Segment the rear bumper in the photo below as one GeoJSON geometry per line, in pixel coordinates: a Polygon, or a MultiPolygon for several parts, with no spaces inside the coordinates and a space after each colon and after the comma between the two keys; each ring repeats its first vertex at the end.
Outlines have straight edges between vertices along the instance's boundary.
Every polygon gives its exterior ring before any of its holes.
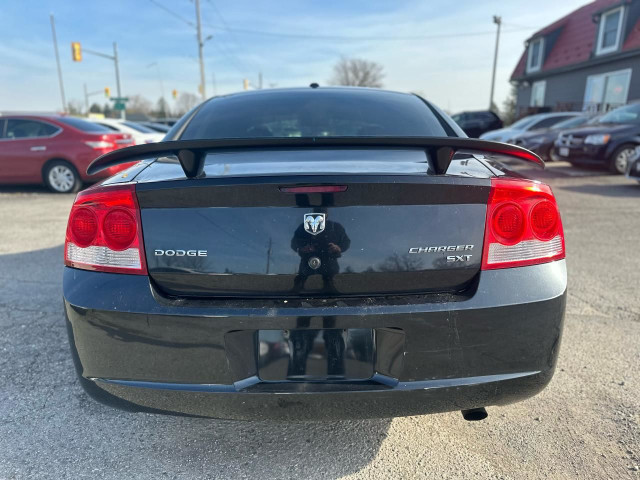
{"type": "Polygon", "coordinates": [[[422,414],[512,403],[534,395],[546,386],[553,374],[560,344],[566,297],[566,270],[564,260],[542,265],[482,272],[473,296],[434,295],[360,299],[326,300],[171,300],[158,295],[147,277],[100,273],[64,268],[64,301],[72,353],[82,385],[91,396],[104,403],[124,409],[233,419],[323,419],[381,417],[422,414]],[[258,330],[321,329],[329,323],[335,329],[373,329],[377,334],[374,376],[366,380],[320,381],[262,381],[258,369],[258,330]]]}
{"type": "Polygon", "coordinates": [[[567,157],[559,154],[562,147],[555,145],[553,149],[552,155],[559,160],[562,160],[577,164],[606,166],[609,157],[614,149],[611,145],[586,145],[578,147],[564,147],[569,149],[569,153],[567,157]]]}

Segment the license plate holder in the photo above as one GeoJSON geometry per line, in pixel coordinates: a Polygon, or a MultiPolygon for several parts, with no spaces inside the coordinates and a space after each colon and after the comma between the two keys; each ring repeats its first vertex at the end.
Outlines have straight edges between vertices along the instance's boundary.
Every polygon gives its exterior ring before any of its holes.
{"type": "Polygon", "coordinates": [[[559,151],[560,156],[568,157],[570,152],[568,147],[561,147],[560,146],[559,151]]]}
{"type": "Polygon", "coordinates": [[[258,377],[264,381],[299,381],[303,382],[316,381],[366,380],[371,378],[375,373],[375,330],[366,328],[341,329],[335,328],[311,329],[306,327],[286,330],[258,330],[258,377]]]}

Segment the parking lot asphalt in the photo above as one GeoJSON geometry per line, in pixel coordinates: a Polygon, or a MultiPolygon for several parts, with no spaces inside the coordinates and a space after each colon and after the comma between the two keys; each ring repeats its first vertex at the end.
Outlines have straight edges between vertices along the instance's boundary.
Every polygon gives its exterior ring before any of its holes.
{"type": "Polygon", "coordinates": [[[67,342],[61,295],[62,249],[67,216],[74,196],[49,194],[42,188],[0,188],[0,475],[0,479],[27,478],[323,478],[448,478],[498,479],[569,478],[640,478],[640,275],[640,184],[599,171],[574,169],[565,164],[552,164],[545,172],[527,171],[551,184],[561,207],[566,236],[569,274],[569,294],[565,328],[557,371],[549,387],[536,397],[514,405],[488,408],[489,416],[485,422],[464,422],[459,412],[392,419],[314,423],[237,422],[127,413],[103,406],[86,397],[76,379],[67,342]]]}

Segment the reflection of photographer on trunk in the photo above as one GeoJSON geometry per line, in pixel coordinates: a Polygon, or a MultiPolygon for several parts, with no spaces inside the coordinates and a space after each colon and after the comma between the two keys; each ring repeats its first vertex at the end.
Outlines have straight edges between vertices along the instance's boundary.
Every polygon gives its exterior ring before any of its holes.
{"type": "Polygon", "coordinates": [[[298,273],[294,281],[294,291],[298,292],[303,289],[307,278],[311,275],[318,274],[323,276],[323,287],[326,292],[335,292],[336,290],[333,284],[333,276],[339,272],[338,258],[350,247],[350,240],[341,224],[329,220],[325,218],[323,223],[324,231],[314,235],[305,230],[304,222],[297,228],[291,241],[291,247],[301,257],[298,273]],[[314,258],[320,259],[320,265],[316,268],[312,268],[314,258]]]}
{"type": "Polygon", "coordinates": [[[335,316],[323,317],[323,329],[308,329],[310,322],[309,317],[298,317],[296,328],[291,330],[289,334],[289,349],[290,353],[287,378],[291,380],[300,380],[309,375],[313,376],[313,372],[308,372],[308,358],[314,347],[314,343],[321,343],[320,335],[324,344],[324,350],[326,357],[326,372],[318,375],[344,379],[345,367],[346,332],[342,329],[335,328],[335,316]]]}

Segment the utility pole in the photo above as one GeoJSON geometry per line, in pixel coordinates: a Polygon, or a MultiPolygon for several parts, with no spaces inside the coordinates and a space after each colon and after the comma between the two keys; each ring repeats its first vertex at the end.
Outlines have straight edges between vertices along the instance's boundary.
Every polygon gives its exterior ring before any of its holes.
{"type": "Polygon", "coordinates": [[[497,25],[497,30],[495,47],[494,56],[492,76],[491,85],[490,99],[489,106],[489,110],[491,110],[493,106],[494,91],[497,60],[499,43],[501,23],[502,20],[500,16],[494,15],[493,18],[493,23],[497,25]]]}
{"type": "Polygon", "coordinates": [[[201,24],[200,9],[200,0],[195,0],[195,4],[197,25],[197,37],[199,54],[200,74],[200,90],[203,100],[206,100],[206,95],[205,74],[203,56],[203,45],[201,24]]]}
{"type": "MultiPolygon", "coordinates": [[[[115,65],[116,80],[117,92],[118,98],[122,98],[121,86],[120,82],[119,67],[118,55],[117,44],[115,41],[113,44],[114,55],[113,57],[115,65]]],[[[125,108],[120,111],[120,116],[122,120],[126,119],[125,108]]]]}
{"type": "Polygon", "coordinates": [[[62,74],[60,61],[57,42],[57,37],[55,27],[55,22],[53,12],[50,15],[50,20],[52,32],[53,42],[56,60],[60,91],[61,95],[62,103],[62,112],[66,112],[67,108],[62,74]]]}
{"type": "MultiPolygon", "coordinates": [[[[86,114],[89,115],[90,112],[89,97],[103,93],[103,90],[94,91],[90,92],[88,91],[86,83],[83,84],[84,89],[85,101],[86,114]]],[[[106,86],[105,91],[107,91],[110,89],[106,86]]]]}
{"type": "MultiPolygon", "coordinates": [[[[120,77],[119,70],[119,64],[118,55],[117,44],[115,41],[113,44],[113,55],[106,54],[85,48],[83,51],[90,54],[113,60],[115,65],[115,70],[118,98],[112,98],[112,100],[116,101],[116,110],[118,104],[126,102],[128,100],[122,98],[121,89],[120,77]]],[[[125,109],[124,104],[120,112],[121,119],[125,120],[126,118],[125,109]]]]}

